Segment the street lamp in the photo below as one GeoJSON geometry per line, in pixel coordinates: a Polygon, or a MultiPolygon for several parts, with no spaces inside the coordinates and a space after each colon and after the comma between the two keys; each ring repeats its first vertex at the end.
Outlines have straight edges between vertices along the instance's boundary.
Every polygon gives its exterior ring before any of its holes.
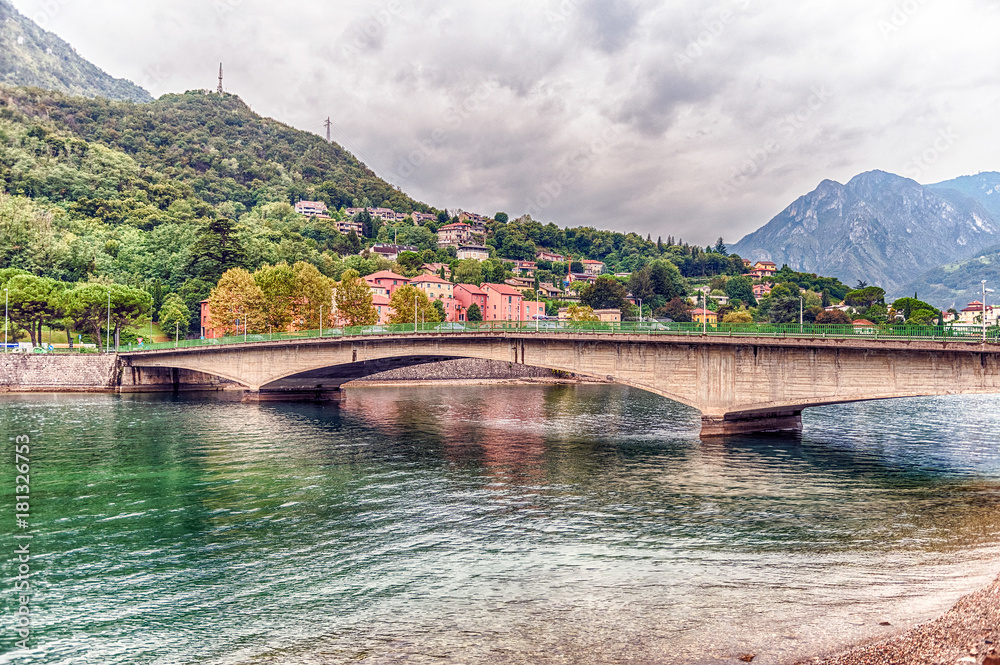
{"type": "Polygon", "coordinates": [[[8,316],[9,294],[9,289],[4,287],[5,297],[5,319],[4,334],[5,338],[4,347],[4,352],[9,354],[8,343],[8,316]]]}
{"type": "Polygon", "coordinates": [[[800,293],[800,335],[803,331],[803,322],[804,324],[803,317],[804,312],[803,301],[803,297],[800,293]]]}
{"type": "Polygon", "coordinates": [[[707,295],[706,291],[702,290],[703,302],[702,314],[703,320],[703,335],[707,335],[707,295]]]}
{"type": "Polygon", "coordinates": [[[319,304],[319,337],[322,338],[323,336],[323,316],[322,318],[324,304],[319,304]]]}
{"type": "Polygon", "coordinates": [[[986,319],[986,294],[995,292],[993,291],[995,290],[986,288],[986,280],[981,280],[983,294],[982,305],[982,340],[985,345],[986,339],[986,328],[987,324],[986,319]]]}

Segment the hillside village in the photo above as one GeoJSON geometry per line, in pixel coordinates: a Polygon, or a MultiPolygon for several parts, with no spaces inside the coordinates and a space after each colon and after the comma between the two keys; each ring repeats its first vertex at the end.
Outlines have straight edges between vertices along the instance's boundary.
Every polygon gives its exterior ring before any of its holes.
{"type": "MultiPolygon", "coordinates": [[[[604,260],[560,253],[553,248],[536,247],[533,260],[510,258],[497,249],[493,229],[500,219],[460,210],[452,214],[404,213],[380,207],[329,209],[323,201],[301,200],[293,206],[296,214],[332,225],[360,248],[356,255],[371,269],[357,272],[375,315],[365,323],[380,325],[426,319],[460,325],[468,322],[560,320],[619,322],[626,320],[650,320],[704,323],[800,322],[868,326],[890,323],[980,325],[985,314],[987,323],[995,326],[997,315],[993,308],[976,301],[961,311],[942,312],[909,297],[887,305],[884,290],[861,283],[853,290],[831,279],[824,289],[802,281],[817,280],[822,287],[823,277],[795,273],[772,262],[729,256],[722,239],[704,252],[726,258],[723,273],[675,279],[674,293],[659,293],[649,285],[649,267],[627,272],[610,272],[604,260]],[[400,226],[419,228],[434,234],[437,249],[365,239],[367,229],[382,237],[382,224],[398,235],[400,226]],[[393,297],[404,288],[414,289],[415,301],[404,319],[395,310],[393,297]]],[[[238,331],[240,326],[218,325],[232,316],[213,316],[211,297],[200,302],[200,336],[212,339],[238,331]]],[[[319,325],[342,326],[356,322],[337,308],[335,297],[319,325]]],[[[306,317],[292,317],[287,329],[306,324],[306,317]]]]}

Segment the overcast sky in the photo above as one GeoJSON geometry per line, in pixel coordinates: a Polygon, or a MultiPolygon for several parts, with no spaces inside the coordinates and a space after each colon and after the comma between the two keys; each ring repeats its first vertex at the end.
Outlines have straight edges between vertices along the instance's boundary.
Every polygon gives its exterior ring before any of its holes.
{"type": "Polygon", "coordinates": [[[530,214],[540,221],[675,236],[704,246],[722,235],[731,245],[827,178],[844,182],[860,172],[880,168],[927,183],[999,168],[1000,5],[993,0],[850,0],[819,2],[783,0],[478,0],[274,1],[260,0],[12,0],[20,11],[68,41],[84,56],[113,75],[133,80],[154,94],[215,87],[219,61],[225,61],[225,86],[262,114],[322,135],[325,117],[332,117],[334,139],[408,194],[431,205],[486,213],[530,214]]]}

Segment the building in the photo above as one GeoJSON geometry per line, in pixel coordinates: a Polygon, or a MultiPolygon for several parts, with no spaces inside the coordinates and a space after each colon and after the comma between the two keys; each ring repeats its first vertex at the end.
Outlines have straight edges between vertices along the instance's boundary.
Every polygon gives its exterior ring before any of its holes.
{"type": "Polygon", "coordinates": [[[425,213],[413,212],[411,214],[411,218],[416,225],[420,225],[437,220],[437,216],[433,214],[425,213]]]}
{"type": "Polygon", "coordinates": [[[561,289],[549,283],[540,283],[537,293],[539,297],[550,299],[559,299],[562,297],[563,293],[561,289]]]}
{"type": "Polygon", "coordinates": [[[378,324],[383,325],[388,324],[392,314],[390,306],[390,301],[388,297],[384,295],[373,294],[372,302],[378,314],[378,324]]]}
{"type": "Polygon", "coordinates": [[[697,323],[705,323],[714,324],[718,322],[718,317],[716,312],[700,308],[698,308],[691,311],[692,320],[697,323]]]}
{"type": "Polygon", "coordinates": [[[534,279],[527,277],[518,277],[516,276],[504,281],[506,284],[520,290],[534,290],[534,279]]]}
{"type": "Polygon", "coordinates": [[[461,260],[474,260],[483,261],[489,259],[489,249],[483,246],[477,245],[465,245],[458,247],[456,257],[461,260]]]}
{"type": "Polygon", "coordinates": [[[462,311],[460,320],[467,320],[467,313],[469,308],[474,304],[478,305],[484,319],[487,305],[488,296],[486,292],[477,286],[469,284],[455,284],[453,291],[454,297],[461,302],[462,307],[462,311]]]}
{"type": "Polygon", "coordinates": [[[536,261],[547,261],[552,262],[563,263],[567,260],[563,255],[545,250],[538,250],[536,253],[536,261]]]}
{"type": "Polygon", "coordinates": [[[597,279],[595,275],[588,273],[570,273],[568,279],[569,283],[580,281],[590,283],[595,283],[597,279]]]}
{"type": "Polygon", "coordinates": [[[521,321],[532,321],[545,318],[546,314],[545,304],[539,301],[533,301],[523,300],[522,304],[521,321]]]}
{"type": "Polygon", "coordinates": [[[434,298],[453,297],[454,284],[448,280],[444,279],[433,273],[428,273],[410,279],[410,284],[426,292],[429,298],[434,298]]]}
{"type": "Polygon", "coordinates": [[[747,275],[754,279],[766,279],[772,277],[777,271],[776,264],[769,261],[758,261],[747,275]]]}
{"type": "Polygon", "coordinates": [[[451,269],[449,265],[444,263],[426,263],[422,265],[421,269],[428,273],[440,274],[441,270],[444,269],[444,277],[449,280],[451,276],[451,269]]]}
{"type": "Polygon", "coordinates": [[[438,247],[447,247],[451,246],[458,247],[476,244],[482,241],[482,234],[475,232],[470,224],[462,223],[453,223],[442,227],[437,231],[438,247]]]}
{"type": "Polygon", "coordinates": [[[393,210],[385,208],[370,208],[345,208],[345,214],[349,217],[353,217],[365,211],[374,219],[380,219],[387,222],[400,222],[412,219],[411,215],[403,213],[399,213],[393,210]]]}
{"type": "MultiPolygon", "coordinates": [[[[971,325],[982,325],[983,321],[984,306],[982,302],[978,301],[969,302],[966,307],[959,312],[956,323],[971,325]]],[[[999,311],[995,311],[993,306],[985,305],[985,318],[987,325],[996,325],[999,311]]]]}
{"type": "Polygon", "coordinates": [[[349,218],[344,220],[336,221],[335,225],[340,234],[348,235],[352,230],[359,238],[363,236],[363,224],[352,219],[349,218]]]}
{"type": "Polygon", "coordinates": [[[583,266],[585,273],[595,277],[600,275],[604,272],[605,266],[603,262],[595,260],[587,260],[585,259],[580,262],[583,266]]]}
{"type": "Polygon", "coordinates": [[[597,310],[594,310],[594,314],[598,317],[600,322],[621,322],[621,313],[620,309],[601,309],[597,310]]]}
{"type": "Polygon", "coordinates": [[[534,276],[534,274],[537,268],[537,263],[533,261],[524,261],[516,260],[512,262],[513,266],[512,272],[516,275],[524,275],[530,277],[534,276]]]}
{"type": "Polygon", "coordinates": [[[419,251],[417,247],[413,246],[378,243],[373,246],[371,251],[377,255],[390,261],[396,261],[401,253],[406,252],[415,252],[419,251]]]}
{"type": "Polygon", "coordinates": [[[388,271],[380,271],[364,278],[375,293],[381,293],[375,289],[384,289],[386,297],[391,298],[392,294],[398,289],[409,284],[410,280],[404,276],[388,271]]]}
{"type": "Polygon", "coordinates": [[[326,215],[328,212],[328,208],[324,202],[316,201],[298,201],[294,207],[296,213],[303,215],[313,217],[313,216],[326,215]]]}
{"type": "Polygon", "coordinates": [[[208,299],[200,301],[200,337],[204,339],[216,339],[222,337],[222,332],[211,327],[211,312],[208,299]]]}
{"type": "Polygon", "coordinates": [[[760,299],[770,294],[773,288],[773,284],[769,283],[762,283],[760,284],[755,284],[752,288],[755,299],[760,299]]]}

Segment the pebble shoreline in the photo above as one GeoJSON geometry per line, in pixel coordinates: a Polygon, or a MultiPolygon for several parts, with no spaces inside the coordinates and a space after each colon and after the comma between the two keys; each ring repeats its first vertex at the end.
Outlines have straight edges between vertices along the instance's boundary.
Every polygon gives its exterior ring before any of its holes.
{"type": "Polygon", "coordinates": [[[838,655],[797,661],[795,665],[1000,665],[1000,602],[1000,576],[988,586],[963,597],[943,616],[894,636],[858,646],[838,655]]]}

